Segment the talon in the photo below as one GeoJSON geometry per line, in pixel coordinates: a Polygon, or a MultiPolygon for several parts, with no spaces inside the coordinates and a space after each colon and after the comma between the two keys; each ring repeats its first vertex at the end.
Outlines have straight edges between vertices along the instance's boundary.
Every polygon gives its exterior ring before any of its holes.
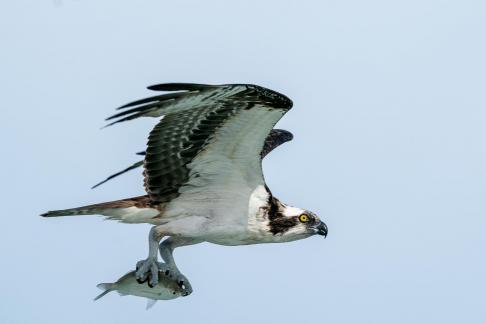
{"type": "Polygon", "coordinates": [[[159,268],[157,263],[152,265],[150,270],[149,277],[149,286],[152,287],[156,286],[158,283],[158,274],[159,268]]]}
{"type": "Polygon", "coordinates": [[[142,267],[143,267],[144,264],[146,260],[140,260],[142,261],[138,261],[136,265],[136,271],[137,271],[142,267]]]}
{"type": "Polygon", "coordinates": [[[143,282],[148,281],[150,287],[156,286],[158,282],[158,265],[156,260],[150,258],[137,262],[136,267],[136,271],[135,276],[138,283],[145,283],[143,282]]]}

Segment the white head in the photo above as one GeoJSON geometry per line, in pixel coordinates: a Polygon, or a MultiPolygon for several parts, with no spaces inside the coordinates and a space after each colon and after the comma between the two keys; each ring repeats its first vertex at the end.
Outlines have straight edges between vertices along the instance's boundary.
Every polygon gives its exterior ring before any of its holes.
{"type": "Polygon", "coordinates": [[[290,206],[284,204],[270,194],[269,201],[269,207],[267,213],[269,231],[274,235],[279,235],[287,241],[302,239],[317,234],[326,237],[328,232],[326,224],[319,219],[315,213],[306,210],[290,206]]]}

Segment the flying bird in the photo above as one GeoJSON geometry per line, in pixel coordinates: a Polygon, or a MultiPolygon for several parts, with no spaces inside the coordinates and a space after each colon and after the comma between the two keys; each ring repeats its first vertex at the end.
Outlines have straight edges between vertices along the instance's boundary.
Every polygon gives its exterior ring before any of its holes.
{"type": "Polygon", "coordinates": [[[136,277],[139,282],[147,281],[150,286],[157,286],[159,270],[169,275],[189,294],[193,290],[187,278],[180,272],[173,258],[174,248],[205,242],[229,246],[265,243],[287,242],[307,238],[316,234],[326,236],[328,232],[326,224],[314,213],[308,210],[290,206],[277,199],[266,185],[262,170],[262,158],[276,147],[292,139],[291,132],[272,128],[292,106],[292,101],[284,95],[266,88],[249,84],[210,85],[186,83],[167,83],[147,87],[151,90],[169,92],[129,103],[119,108],[121,112],[107,118],[111,125],[143,117],[162,118],[149,134],[146,151],[140,153],[145,158],[106,180],[143,165],[144,184],[146,195],[75,208],[51,211],[41,215],[45,217],[84,215],[100,215],[126,223],[146,223],[154,225],[149,232],[148,257],[136,263],[136,277]],[[158,262],[158,251],[164,262],[158,262]]]}

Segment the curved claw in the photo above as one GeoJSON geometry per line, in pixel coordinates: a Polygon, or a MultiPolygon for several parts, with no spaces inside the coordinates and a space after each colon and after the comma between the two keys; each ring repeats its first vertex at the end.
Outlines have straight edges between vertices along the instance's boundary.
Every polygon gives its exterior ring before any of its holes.
{"type": "Polygon", "coordinates": [[[149,279],[147,283],[150,288],[156,287],[154,286],[157,285],[158,281],[157,279],[157,283],[153,284],[154,281],[152,279],[152,275],[150,272],[149,277],[149,279]]]}
{"type": "Polygon", "coordinates": [[[190,295],[193,291],[192,287],[188,279],[177,270],[177,268],[172,268],[167,264],[158,262],[154,259],[148,258],[148,259],[137,262],[136,267],[136,271],[135,276],[138,283],[142,284],[147,282],[148,286],[152,288],[158,284],[159,278],[159,272],[163,273],[167,277],[175,281],[182,291],[182,296],[186,296],[190,295]]]}
{"type": "Polygon", "coordinates": [[[139,261],[136,265],[136,272],[135,274],[137,282],[142,283],[148,280],[148,286],[152,287],[156,286],[158,282],[158,261],[153,259],[149,258],[148,259],[139,261]]]}
{"type": "Polygon", "coordinates": [[[173,279],[176,272],[169,266],[166,263],[158,262],[158,265],[159,273],[163,273],[163,274],[171,279],[173,279]]]}

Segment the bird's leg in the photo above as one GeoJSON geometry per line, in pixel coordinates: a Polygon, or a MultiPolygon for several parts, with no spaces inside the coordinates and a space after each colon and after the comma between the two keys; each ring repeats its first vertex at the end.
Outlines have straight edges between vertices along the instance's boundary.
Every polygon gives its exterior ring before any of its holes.
{"type": "Polygon", "coordinates": [[[144,283],[147,279],[149,286],[153,286],[157,285],[158,281],[158,274],[159,266],[157,260],[157,249],[158,245],[164,234],[160,227],[155,226],[150,229],[149,235],[149,254],[147,259],[137,262],[136,267],[136,278],[139,283],[144,283]]]}
{"type": "Polygon", "coordinates": [[[173,252],[176,247],[178,247],[195,244],[201,242],[196,240],[187,238],[174,237],[170,237],[164,241],[159,245],[159,251],[162,258],[165,262],[165,264],[159,264],[160,269],[164,272],[164,274],[175,280],[180,287],[184,290],[184,295],[188,295],[192,293],[192,288],[188,280],[179,270],[176,264],[173,256],[173,252]]]}

